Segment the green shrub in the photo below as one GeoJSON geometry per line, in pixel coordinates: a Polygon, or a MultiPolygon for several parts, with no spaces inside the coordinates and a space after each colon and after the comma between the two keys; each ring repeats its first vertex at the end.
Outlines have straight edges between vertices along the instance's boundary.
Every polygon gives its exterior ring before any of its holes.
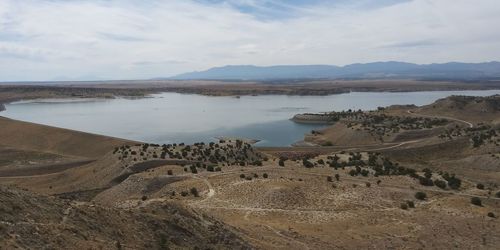
{"type": "Polygon", "coordinates": [[[328,182],[332,182],[333,180],[334,179],[330,176],[328,176],[327,179],[328,182]]]}
{"type": "Polygon", "coordinates": [[[484,185],[480,183],[479,183],[476,185],[477,189],[484,190],[484,185]]]}
{"type": "Polygon", "coordinates": [[[445,181],[439,180],[435,180],[434,183],[436,186],[442,189],[445,189],[447,185],[445,181]]]}
{"type": "Polygon", "coordinates": [[[476,197],[472,197],[471,200],[471,204],[478,206],[482,206],[482,202],[480,198],[476,197]]]}
{"type": "Polygon", "coordinates": [[[406,210],[408,209],[408,205],[405,203],[401,203],[400,206],[401,209],[406,210]]]}
{"type": "Polygon", "coordinates": [[[314,166],[314,164],[308,160],[307,159],[303,159],[303,166],[307,168],[313,168],[314,166]]]}
{"type": "Polygon", "coordinates": [[[492,212],[488,212],[487,216],[492,218],[496,218],[495,214],[492,212]]]}
{"type": "Polygon", "coordinates": [[[266,173],[264,173],[263,176],[263,178],[268,178],[268,174],[266,173]]]}
{"type": "Polygon", "coordinates": [[[167,173],[169,175],[173,175],[173,171],[172,170],[168,170],[167,173]]]}
{"type": "Polygon", "coordinates": [[[245,178],[245,174],[240,174],[240,178],[243,178],[241,179],[245,178]]]}
{"type": "Polygon", "coordinates": [[[339,174],[335,174],[335,178],[338,182],[340,179],[340,175],[339,174]]]}
{"type": "Polygon", "coordinates": [[[415,198],[419,200],[425,200],[427,197],[426,193],[422,192],[418,191],[420,192],[416,192],[415,194],[415,198]]]}

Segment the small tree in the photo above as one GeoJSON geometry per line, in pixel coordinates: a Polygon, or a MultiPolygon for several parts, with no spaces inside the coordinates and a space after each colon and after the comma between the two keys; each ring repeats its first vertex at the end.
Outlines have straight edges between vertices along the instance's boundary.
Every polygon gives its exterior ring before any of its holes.
{"type": "Polygon", "coordinates": [[[495,214],[492,212],[488,212],[487,216],[492,218],[496,218],[495,214]]]}
{"type": "Polygon", "coordinates": [[[365,183],[366,187],[369,187],[367,188],[371,187],[371,183],[370,182],[367,182],[365,183]]]}
{"type": "Polygon", "coordinates": [[[408,209],[408,205],[405,203],[401,203],[400,206],[401,209],[406,210],[408,209]]]}
{"type": "Polygon", "coordinates": [[[147,200],[147,196],[145,195],[144,194],[141,198],[142,202],[143,201],[147,200]]]}
{"type": "Polygon", "coordinates": [[[168,170],[167,173],[169,175],[173,175],[173,171],[172,170],[168,170]]]}
{"type": "Polygon", "coordinates": [[[327,179],[328,182],[332,182],[333,180],[334,179],[330,176],[328,176],[327,179]]]}
{"type": "Polygon", "coordinates": [[[268,174],[266,173],[264,173],[263,176],[263,178],[268,178],[268,174]]]}
{"type": "Polygon", "coordinates": [[[245,178],[245,174],[240,174],[240,178],[243,178],[241,179],[245,178]]]}
{"type": "Polygon", "coordinates": [[[427,197],[426,193],[422,192],[418,191],[420,192],[416,192],[415,197],[416,199],[421,200],[425,200],[427,197]]]}
{"type": "Polygon", "coordinates": [[[476,197],[472,197],[471,199],[471,203],[474,205],[478,206],[482,206],[482,202],[480,198],[476,197]]]}
{"type": "Polygon", "coordinates": [[[484,190],[484,185],[480,183],[479,183],[476,185],[477,189],[484,190]]]}
{"type": "Polygon", "coordinates": [[[335,174],[335,178],[338,182],[340,179],[340,175],[339,174],[335,174]]]}

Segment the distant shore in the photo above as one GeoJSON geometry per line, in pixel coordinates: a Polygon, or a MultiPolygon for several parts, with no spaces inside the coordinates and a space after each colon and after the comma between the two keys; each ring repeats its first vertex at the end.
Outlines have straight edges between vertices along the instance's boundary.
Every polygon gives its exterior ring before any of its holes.
{"type": "Polygon", "coordinates": [[[0,103],[9,103],[15,101],[24,100],[54,98],[114,98],[119,97],[142,98],[164,92],[174,92],[184,94],[196,94],[210,96],[240,96],[273,95],[320,96],[339,94],[353,92],[404,92],[437,91],[486,90],[500,89],[500,84],[495,81],[462,82],[458,81],[424,81],[408,79],[380,79],[378,80],[294,80],[268,81],[204,81],[200,80],[194,81],[156,80],[132,81],[75,82],[39,83],[0,83],[0,103]]]}

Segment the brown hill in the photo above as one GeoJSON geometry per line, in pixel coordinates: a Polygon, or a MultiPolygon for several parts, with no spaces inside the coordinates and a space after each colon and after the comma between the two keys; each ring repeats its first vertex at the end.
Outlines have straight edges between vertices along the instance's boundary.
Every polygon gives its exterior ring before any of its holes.
{"type": "Polygon", "coordinates": [[[92,134],[64,129],[47,126],[14,120],[2,117],[0,117],[0,145],[18,149],[44,152],[61,155],[82,157],[95,159],[100,157],[111,151],[114,147],[126,144],[136,144],[127,140],[92,134]]]}
{"type": "Polygon", "coordinates": [[[246,249],[251,248],[236,235],[234,229],[228,227],[214,219],[195,212],[180,205],[171,203],[151,204],[146,209],[136,210],[124,210],[106,207],[102,207],[88,203],[73,203],[53,197],[45,197],[17,189],[0,186],[0,210],[2,214],[0,224],[0,249],[11,249],[15,248],[28,249],[174,249],[246,249]]]}
{"type": "Polygon", "coordinates": [[[419,114],[432,115],[447,116],[475,123],[482,122],[500,122],[500,95],[495,95],[493,96],[484,97],[462,96],[452,96],[438,100],[432,104],[420,107],[415,111],[419,114]]]}

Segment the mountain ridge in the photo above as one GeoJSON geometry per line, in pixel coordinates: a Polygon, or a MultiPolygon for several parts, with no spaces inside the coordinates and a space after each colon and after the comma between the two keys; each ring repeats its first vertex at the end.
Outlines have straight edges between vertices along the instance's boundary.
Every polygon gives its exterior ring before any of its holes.
{"type": "Polygon", "coordinates": [[[168,79],[185,80],[264,80],[287,79],[317,79],[328,78],[332,79],[345,78],[395,78],[399,77],[408,78],[466,79],[491,78],[500,77],[500,62],[496,61],[476,63],[451,62],[445,63],[418,64],[394,61],[387,61],[383,62],[358,63],[341,66],[315,64],[317,65],[280,65],[266,66],[244,65],[228,65],[219,67],[215,67],[202,71],[197,71],[185,73],[168,78],[168,79]]]}

